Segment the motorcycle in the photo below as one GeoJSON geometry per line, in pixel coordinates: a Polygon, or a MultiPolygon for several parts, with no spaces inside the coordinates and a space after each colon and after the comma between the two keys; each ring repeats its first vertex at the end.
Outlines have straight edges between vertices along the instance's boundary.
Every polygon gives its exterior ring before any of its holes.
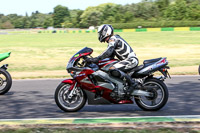
{"type": "MultiPolygon", "coordinates": [[[[0,95],[2,95],[8,92],[10,89],[12,85],[12,79],[8,71],[7,70],[8,64],[4,64],[4,65],[0,67],[0,95]]],[[[11,52],[6,52],[8,53],[4,53],[0,54],[0,62],[4,60],[10,56],[11,52]]]]}
{"type": "Polygon", "coordinates": [[[160,109],[167,103],[168,99],[168,89],[164,82],[165,79],[170,76],[167,70],[169,67],[167,66],[168,62],[166,58],[158,58],[144,61],[143,64],[129,71],[128,74],[140,84],[140,86],[133,90],[129,97],[126,95],[126,91],[128,88],[128,84],[124,80],[113,77],[108,74],[109,68],[114,64],[118,62],[118,60],[108,58],[100,61],[96,64],[92,63],[87,63],[85,60],[92,54],[93,50],[90,48],[85,47],[74,55],[70,60],[66,68],[68,72],[72,77],[72,79],[67,79],[62,81],[58,86],[55,91],[54,99],[57,105],[60,109],[66,112],[72,112],[77,111],[84,107],[87,101],[89,105],[109,104],[133,104],[134,99],[136,103],[141,109],[148,111],[155,111],[160,109]],[[154,77],[153,73],[157,71],[161,72],[165,76],[154,77]]]}
{"type": "Polygon", "coordinates": [[[200,64],[198,70],[200,76],[200,64]]]}

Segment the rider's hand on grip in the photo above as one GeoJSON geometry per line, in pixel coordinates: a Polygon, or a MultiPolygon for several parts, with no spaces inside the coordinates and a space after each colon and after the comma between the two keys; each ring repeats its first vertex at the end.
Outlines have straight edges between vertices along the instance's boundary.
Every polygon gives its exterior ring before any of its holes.
{"type": "Polygon", "coordinates": [[[86,61],[88,63],[98,63],[99,59],[97,57],[95,58],[87,58],[86,61]]]}

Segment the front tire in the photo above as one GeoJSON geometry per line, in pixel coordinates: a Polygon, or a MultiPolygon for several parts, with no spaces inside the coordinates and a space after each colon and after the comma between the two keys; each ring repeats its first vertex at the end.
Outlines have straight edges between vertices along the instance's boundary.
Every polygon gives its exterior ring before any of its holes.
{"type": "Polygon", "coordinates": [[[71,98],[68,97],[71,91],[71,90],[68,89],[71,87],[71,84],[61,83],[56,89],[54,97],[55,99],[55,101],[58,107],[62,110],[66,112],[74,112],[79,110],[83,108],[87,100],[87,98],[85,93],[82,89],[78,87],[71,98]]]}
{"type": "Polygon", "coordinates": [[[148,91],[151,92],[153,95],[153,97],[137,96],[135,97],[135,101],[138,106],[142,109],[146,111],[156,111],[160,109],[167,103],[168,99],[168,91],[167,87],[164,83],[164,82],[158,79],[154,78],[149,78],[151,79],[147,79],[144,83],[144,89],[146,84],[146,86],[149,86],[156,87],[148,91]]]}
{"type": "Polygon", "coordinates": [[[2,95],[8,92],[10,89],[12,85],[12,79],[9,73],[4,69],[0,69],[0,95],[2,95]]]}

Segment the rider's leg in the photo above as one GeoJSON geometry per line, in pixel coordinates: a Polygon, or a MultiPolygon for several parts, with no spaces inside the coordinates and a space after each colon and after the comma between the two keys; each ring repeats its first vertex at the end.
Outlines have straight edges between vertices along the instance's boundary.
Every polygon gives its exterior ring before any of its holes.
{"type": "Polygon", "coordinates": [[[137,83],[136,84],[135,80],[132,80],[131,77],[122,71],[113,67],[112,67],[109,72],[111,76],[122,79],[123,81],[128,83],[129,86],[127,91],[126,92],[127,94],[131,94],[135,87],[136,87],[137,83]]]}
{"type": "Polygon", "coordinates": [[[113,64],[113,68],[112,66],[109,71],[110,75],[124,80],[128,83],[129,87],[126,93],[129,94],[131,94],[134,89],[137,85],[138,84],[134,81],[136,80],[132,80],[131,77],[127,74],[125,72],[136,67],[137,67],[138,63],[138,60],[134,59],[136,58],[132,58],[130,59],[124,60],[114,65],[113,64]]]}

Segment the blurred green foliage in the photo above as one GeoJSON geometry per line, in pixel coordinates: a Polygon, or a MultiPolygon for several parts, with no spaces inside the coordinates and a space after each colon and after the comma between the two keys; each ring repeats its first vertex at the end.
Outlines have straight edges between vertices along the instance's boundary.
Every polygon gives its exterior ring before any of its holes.
{"type": "Polygon", "coordinates": [[[29,17],[28,15],[22,16],[15,14],[10,14],[6,16],[4,14],[0,14],[0,29],[21,28],[33,28],[40,27],[44,28],[51,27],[61,28],[59,27],[68,28],[87,28],[90,26],[96,26],[100,25],[104,23],[113,24],[118,24],[117,28],[134,28],[138,26],[149,27],[166,27],[171,26],[169,27],[182,26],[200,26],[199,22],[200,22],[200,0],[142,0],[142,2],[125,5],[120,5],[111,3],[107,3],[92,7],[88,7],[87,9],[83,10],[76,9],[74,10],[69,10],[68,7],[63,6],[59,5],[55,7],[53,12],[48,14],[40,13],[39,11],[33,12],[29,17]]]}
{"type": "Polygon", "coordinates": [[[167,20],[169,21],[162,20],[160,21],[143,21],[128,23],[114,23],[111,25],[115,28],[113,29],[123,29],[138,28],[138,26],[141,26],[143,28],[149,28],[164,27],[191,27],[200,26],[200,21],[187,21],[189,20],[185,21],[187,20],[180,21],[176,20],[177,21],[167,20]]]}

